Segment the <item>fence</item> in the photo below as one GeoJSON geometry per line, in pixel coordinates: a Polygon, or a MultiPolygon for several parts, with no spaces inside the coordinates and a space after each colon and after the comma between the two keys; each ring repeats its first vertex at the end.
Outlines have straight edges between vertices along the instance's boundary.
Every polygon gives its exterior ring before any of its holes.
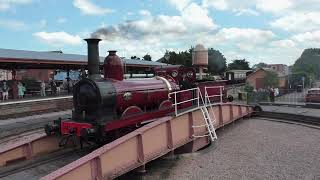
{"type": "Polygon", "coordinates": [[[246,93],[242,93],[244,97],[245,98],[241,98],[244,100],[249,104],[262,104],[269,103],[290,105],[306,105],[306,98],[308,90],[307,89],[300,91],[295,90],[291,89],[283,89],[279,91],[275,91],[274,96],[267,90],[263,90],[255,92],[246,93]]]}

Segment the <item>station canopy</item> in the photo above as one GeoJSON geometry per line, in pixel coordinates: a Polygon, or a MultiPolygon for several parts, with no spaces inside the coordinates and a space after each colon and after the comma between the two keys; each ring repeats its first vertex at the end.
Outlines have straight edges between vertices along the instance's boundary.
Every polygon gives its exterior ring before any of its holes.
{"type": "MultiPolygon", "coordinates": [[[[49,52],[27,51],[23,50],[3,49],[0,48],[0,69],[10,69],[8,70],[17,69],[53,69],[70,70],[87,69],[87,56],[85,55],[69,54],[65,54],[58,51],[49,52]]],[[[145,68],[145,69],[153,67],[162,66],[167,64],[151,61],[140,60],[130,59],[123,59],[125,67],[132,68],[145,68]]],[[[103,62],[106,57],[100,57],[100,68],[102,69],[103,62]]]]}

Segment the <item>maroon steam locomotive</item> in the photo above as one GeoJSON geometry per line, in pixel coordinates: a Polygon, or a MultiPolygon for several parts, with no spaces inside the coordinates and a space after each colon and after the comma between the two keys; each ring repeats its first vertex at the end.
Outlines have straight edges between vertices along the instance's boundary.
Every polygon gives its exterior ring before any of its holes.
{"type": "MultiPolygon", "coordinates": [[[[205,86],[211,86],[224,85],[224,82],[216,82],[212,81],[200,82],[196,80],[196,72],[194,68],[179,66],[168,66],[153,68],[155,77],[151,78],[135,79],[123,79],[124,75],[124,69],[122,61],[116,54],[116,51],[110,51],[104,62],[104,78],[101,77],[99,70],[99,53],[98,44],[101,39],[85,39],[88,44],[88,66],[89,78],[80,80],[74,87],[73,96],[73,101],[74,107],[71,119],[57,120],[52,124],[46,125],[45,130],[48,135],[57,134],[62,136],[60,145],[66,144],[69,138],[73,139],[80,138],[80,142],[85,141],[92,141],[102,143],[112,140],[123,133],[127,133],[142,124],[148,122],[153,119],[167,115],[174,111],[173,104],[168,95],[171,92],[195,87],[199,87],[203,93],[205,86]]],[[[179,101],[191,99],[194,94],[187,92],[177,97],[179,101]]],[[[179,106],[179,108],[185,108],[192,105],[192,103],[179,106]]],[[[220,92],[211,92],[217,94],[220,92]]]]}

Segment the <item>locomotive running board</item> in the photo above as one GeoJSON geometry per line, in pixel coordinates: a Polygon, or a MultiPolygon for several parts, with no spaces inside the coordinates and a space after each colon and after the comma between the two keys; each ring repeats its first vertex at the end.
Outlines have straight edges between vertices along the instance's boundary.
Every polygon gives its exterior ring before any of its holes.
{"type": "MultiPolygon", "coordinates": [[[[177,151],[177,148],[186,152],[193,152],[198,150],[209,144],[209,140],[208,137],[198,138],[193,137],[194,134],[202,135],[203,134],[207,134],[207,127],[193,129],[192,126],[202,124],[204,120],[201,110],[196,110],[177,117],[173,117],[169,116],[157,119],[153,122],[142,127],[110,143],[75,161],[42,178],[42,180],[65,179],[113,179],[122,175],[130,171],[140,167],[144,168],[145,164],[166,154],[172,152],[177,151]]],[[[253,108],[249,106],[230,104],[213,105],[213,112],[217,120],[214,124],[215,128],[220,128],[238,119],[251,115],[253,108]]]]}

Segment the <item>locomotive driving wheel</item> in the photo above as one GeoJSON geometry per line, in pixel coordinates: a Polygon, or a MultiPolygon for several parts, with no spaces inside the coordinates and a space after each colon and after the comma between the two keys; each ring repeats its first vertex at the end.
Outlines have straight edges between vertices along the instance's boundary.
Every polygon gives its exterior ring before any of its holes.
{"type": "Polygon", "coordinates": [[[159,106],[159,110],[164,110],[168,109],[173,108],[173,104],[170,100],[166,100],[162,102],[159,106]]]}

